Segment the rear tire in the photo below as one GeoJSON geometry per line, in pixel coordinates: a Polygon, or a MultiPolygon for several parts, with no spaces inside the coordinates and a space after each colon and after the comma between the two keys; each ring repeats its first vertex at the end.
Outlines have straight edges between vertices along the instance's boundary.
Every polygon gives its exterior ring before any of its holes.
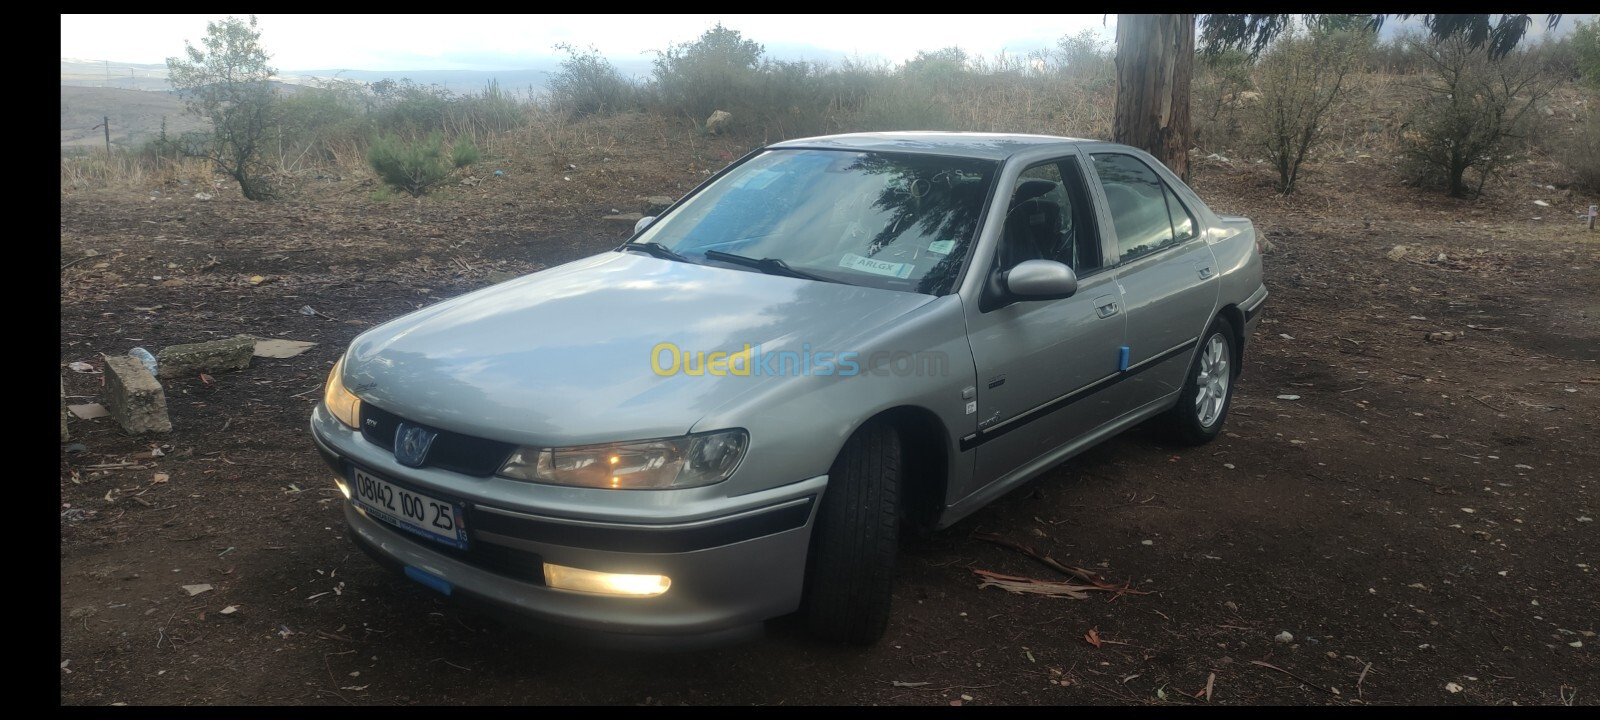
{"type": "Polygon", "coordinates": [[[1206,444],[1219,434],[1227,416],[1239,367],[1235,356],[1234,329],[1226,318],[1218,317],[1202,337],[1176,404],[1165,416],[1166,433],[1174,442],[1194,446],[1206,444]]]}
{"type": "Polygon", "coordinates": [[[901,452],[898,431],[887,423],[873,422],[859,429],[844,446],[831,468],[812,534],[805,593],[804,612],[809,632],[820,639],[863,645],[880,640],[888,624],[897,547],[901,452]]]}

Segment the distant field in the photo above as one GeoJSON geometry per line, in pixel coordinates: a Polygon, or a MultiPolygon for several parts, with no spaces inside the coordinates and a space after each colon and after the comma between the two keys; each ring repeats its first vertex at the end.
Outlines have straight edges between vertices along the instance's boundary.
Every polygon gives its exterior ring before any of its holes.
{"type": "Polygon", "coordinates": [[[112,144],[124,147],[134,147],[159,135],[162,119],[166,118],[169,134],[205,128],[206,122],[185,114],[183,101],[168,92],[143,91],[98,87],[78,87],[61,85],[61,146],[63,150],[98,147],[104,144],[103,130],[96,128],[105,116],[110,118],[112,144]]]}

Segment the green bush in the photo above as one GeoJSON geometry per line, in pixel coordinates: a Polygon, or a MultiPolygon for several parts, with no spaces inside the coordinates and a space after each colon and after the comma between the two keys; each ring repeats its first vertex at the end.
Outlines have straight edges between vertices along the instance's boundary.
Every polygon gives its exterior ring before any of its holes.
{"type": "Polygon", "coordinates": [[[1574,180],[1581,189],[1591,192],[1600,192],[1600,98],[1591,98],[1586,126],[1562,149],[1565,162],[1574,174],[1574,180]]]}
{"type": "Polygon", "coordinates": [[[1240,137],[1243,127],[1238,110],[1243,104],[1238,95],[1254,87],[1251,75],[1255,63],[1247,51],[1231,49],[1198,55],[1191,87],[1191,113],[1196,143],[1205,148],[1219,150],[1233,147],[1240,137]]]}
{"type": "Polygon", "coordinates": [[[637,109],[639,99],[637,88],[592,46],[587,51],[579,51],[569,44],[557,44],[556,48],[565,51],[569,56],[549,78],[549,87],[552,101],[558,109],[578,115],[602,115],[637,109]]]}
{"type": "Polygon", "coordinates": [[[915,57],[905,63],[901,74],[910,81],[929,88],[947,88],[962,79],[968,72],[968,55],[961,48],[952,46],[935,51],[919,51],[915,57]]]}
{"type": "Polygon", "coordinates": [[[279,163],[287,171],[309,165],[338,163],[335,149],[360,142],[371,133],[371,119],[372,97],[365,85],[349,81],[333,80],[314,86],[304,86],[280,99],[278,105],[278,125],[281,131],[281,139],[279,163]]]}
{"type": "Polygon", "coordinates": [[[898,77],[891,77],[880,83],[864,101],[860,111],[851,124],[860,131],[878,132],[906,130],[951,130],[956,128],[946,103],[938,101],[928,85],[935,80],[898,77]]]}
{"type": "Polygon", "coordinates": [[[739,31],[726,28],[719,23],[692,43],[677,44],[659,52],[654,64],[652,88],[657,101],[667,114],[702,121],[716,110],[725,110],[740,116],[749,107],[743,95],[756,81],[764,49],[761,44],[743,38],[739,31]]]}
{"type": "Polygon", "coordinates": [[[1572,52],[1576,57],[1577,71],[1584,82],[1596,88],[1600,88],[1600,19],[1586,23],[1580,21],[1576,23],[1574,32],[1567,42],[1571,43],[1572,52]]]}
{"type": "Polygon", "coordinates": [[[1325,30],[1306,34],[1294,34],[1279,38],[1258,61],[1258,84],[1262,98],[1245,108],[1248,131],[1255,145],[1264,150],[1279,174],[1278,190],[1286,194],[1294,190],[1303,163],[1322,141],[1325,127],[1341,98],[1347,76],[1358,66],[1367,48],[1368,33],[1358,30],[1325,30]]]}
{"type": "Polygon", "coordinates": [[[441,86],[419,84],[407,78],[399,80],[386,79],[372,83],[371,89],[375,99],[374,124],[383,131],[411,137],[434,131],[441,131],[445,128],[452,94],[441,86]]]}
{"type": "Polygon", "coordinates": [[[1466,173],[1475,170],[1479,178],[1473,194],[1480,193],[1486,180],[1497,172],[1507,158],[1509,146],[1527,138],[1535,106],[1550,92],[1552,82],[1539,63],[1524,50],[1515,51],[1497,60],[1489,60],[1487,49],[1474,49],[1466,37],[1455,37],[1440,41],[1412,40],[1414,48],[1430,69],[1415,82],[1402,83],[1416,93],[1409,119],[1410,128],[1403,137],[1405,149],[1421,180],[1442,183],[1452,196],[1465,197],[1469,190],[1466,173]]]}
{"type": "Polygon", "coordinates": [[[454,168],[463,168],[476,163],[481,159],[481,153],[473,137],[469,134],[465,134],[456,137],[451,146],[451,160],[454,168]]]}
{"type": "Polygon", "coordinates": [[[1410,75],[1426,72],[1430,65],[1418,48],[1424,44],[1429,42],[1422,33],[1415,30],[1407,30],[1384,42],[1376,43],[1368,61],[1368,68],[1373,71],[1402,75],[1410,75]]]}
{"type": "Polygon", "coordinates": [[[1062,37],[1057,44],[1057,49],[1053,54],[1059,73],[1065,76],[1082,79],[1089,78],[1113,78],[1114,62],[1114,52],[1093,28],[1086,28],[1075,35],[1062,37]]]}
{"type": "Polygon", "coordinates": [[[492,132],[503,132],[521,127],[525,124],[528,116],[525,103],[500,88],[497,81],[489,80],[481,92],[453,96],[447,116],[446,132],[485,135],[492,132]]]}
{"type": "Polygon", "coordinates": [[[372,141],[367,154],[369,165],[384,182],[415,197],[421,196],[431,187],[441,182],[449,176],[450,170],[444,161],[443,138],[441,133],[433,132],[421,141],[409,142],[396,135],[388,134],[381,135],[372,141]]]}

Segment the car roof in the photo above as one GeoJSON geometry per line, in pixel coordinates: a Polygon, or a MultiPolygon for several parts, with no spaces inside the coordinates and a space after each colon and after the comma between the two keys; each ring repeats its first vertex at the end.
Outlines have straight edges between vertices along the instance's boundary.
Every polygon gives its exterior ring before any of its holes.
{"type": "Polygon", "coordinates": [[[872,152],[900,152],[944,155],[996,160],[1004,160],[1019,152],[1051,145],[1059,145],[1064,149],[1079,143],[1100,141],[1076,138],[1029,134],[970,132],[909,131],[842,134],[796,139],[773,144],[768,148],[808,148],[846,150],[872,152]]]}

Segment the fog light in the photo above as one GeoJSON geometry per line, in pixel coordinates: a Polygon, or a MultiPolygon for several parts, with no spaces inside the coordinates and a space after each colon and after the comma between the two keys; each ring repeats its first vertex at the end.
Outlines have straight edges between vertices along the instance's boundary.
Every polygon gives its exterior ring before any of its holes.
{"type": "Polygon", "coordinates": [[[671,586],[670,578],[660,575],[615,574],[555,565],[546,563],[543,568],[546,582],[549,587],[570,591],[619,596],[647,597],[658,596],[666,592],[671,586]]]}
{"type": "Polygon", "coordinates": [[[336,486],[346,499],[349,500],[353,497],[348,485],[340,479],[334,479],[336,486]]]}

